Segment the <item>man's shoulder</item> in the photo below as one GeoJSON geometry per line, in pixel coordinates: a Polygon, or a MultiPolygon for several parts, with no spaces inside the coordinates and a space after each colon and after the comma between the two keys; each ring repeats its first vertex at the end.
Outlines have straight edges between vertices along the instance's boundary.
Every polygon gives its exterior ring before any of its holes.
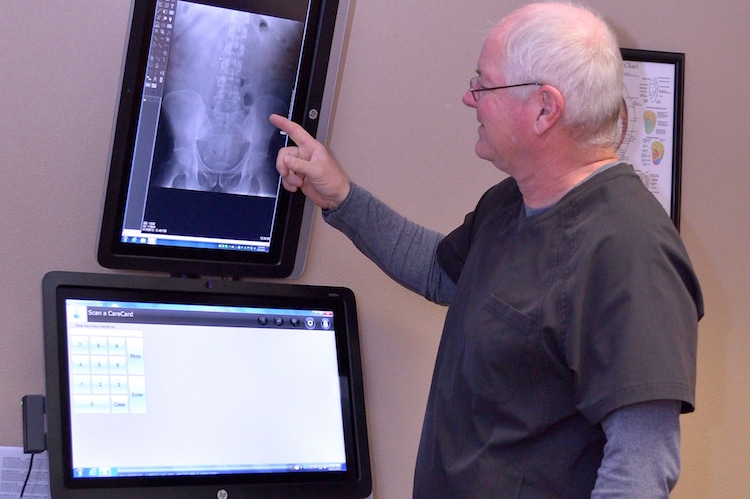
{"type": "Polygon", "coordinates": [[[654,194],[649,191],[631,165],[621,163],[591,178],[571,192],[565,201],[566,207],[579,213],[587,213],[591,216],[610,224],[614,221],[622,230],[632,225],[634,230],[642,229],[646,226],[672,224],[667,212],[661,205],[654,194]]]}

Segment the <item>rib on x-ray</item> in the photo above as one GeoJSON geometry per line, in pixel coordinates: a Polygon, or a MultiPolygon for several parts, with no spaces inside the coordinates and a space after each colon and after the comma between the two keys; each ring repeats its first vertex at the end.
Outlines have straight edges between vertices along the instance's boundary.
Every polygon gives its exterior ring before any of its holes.
{"type": "Polygon", "coordinates": [[[156,148],[161,151],[161,161],[154,161],[152,173],[152,186],[270,197],[277,194],[278,176],[274,166],[276,152],[271,139],[279,132],[267,121],[271,112],[286,115],[295,80],[303,30],[302,22],[243,12],[233,12],[209,6],[179,2],[176,14],[156,148]]]}

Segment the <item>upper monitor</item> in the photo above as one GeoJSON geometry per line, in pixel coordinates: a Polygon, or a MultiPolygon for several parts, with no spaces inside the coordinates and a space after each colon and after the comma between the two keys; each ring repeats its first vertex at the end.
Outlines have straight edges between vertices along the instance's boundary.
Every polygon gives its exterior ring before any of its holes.
{"type": "Polygon", "coordinates": [[[328,124],[348,2],[344,0],[133,0],[129,41],[125,57],[121,93],[114,132],[109,177],[99,243],[98,262],[109,268],[157,271],[180,275],[207,275],[231,277],[289,277],[302,273],[313,209],[301,193],[291,194],[282,188],[275,167],[276,153],[288,140],[267,121],[271,112],[288,116],[324,142],[328,124]]]}

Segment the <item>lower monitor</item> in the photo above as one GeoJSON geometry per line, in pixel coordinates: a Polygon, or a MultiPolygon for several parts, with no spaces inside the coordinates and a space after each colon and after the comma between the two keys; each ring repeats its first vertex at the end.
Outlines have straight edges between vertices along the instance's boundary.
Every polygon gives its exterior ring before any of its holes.
{"type": "Polygon", "coordinates": [[[371,494],[371,479],[355,301],[347,288],[103,274],[52,272],[43,279],[43,295],[50,479],[52,498],[199,498],[362,498],[371,494]]]}

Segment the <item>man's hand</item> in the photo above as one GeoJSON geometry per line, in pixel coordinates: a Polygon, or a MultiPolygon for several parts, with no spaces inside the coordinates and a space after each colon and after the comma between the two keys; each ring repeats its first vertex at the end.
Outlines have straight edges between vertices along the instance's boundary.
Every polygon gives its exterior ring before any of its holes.
{"type": "Polygon", "coordinates": [[[348,195],[350,188],[349,180],[329,153],[326,147],[314,138],[299,125],[277,114],[272,114],[269,119],[272,124],[287,134],[297,145],[280,149],[277,158],[276,167],[281,177],[284,188],[292,192],[301,189],[308,198],[323,209],[333,209],[340,205],[348,195]]]}

